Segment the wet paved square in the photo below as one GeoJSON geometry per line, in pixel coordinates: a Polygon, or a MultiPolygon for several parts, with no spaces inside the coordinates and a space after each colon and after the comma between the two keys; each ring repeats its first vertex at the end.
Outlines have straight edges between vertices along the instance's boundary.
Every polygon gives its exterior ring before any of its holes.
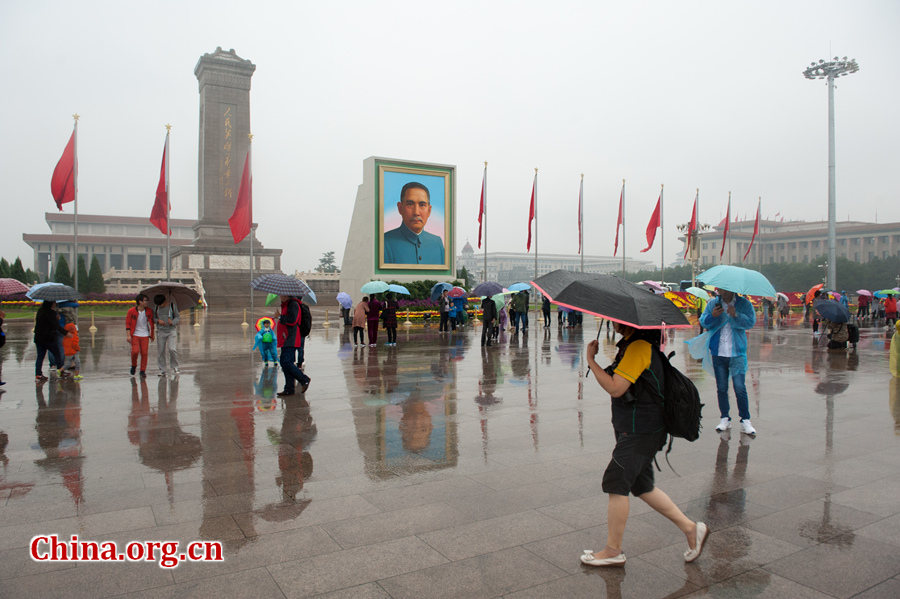
{"type": "MultiPolygon", "coordinates": [[[[676,441],[670,460],[677,474],[662,460],[657,482],[691,518],[709,522],[712,532],[702,557],[692,565],[683,563],[684,538],[675,527],[639,501],[633,501],[625,539],[626,567],[594,570],[579,564],[579,553],[605,544],[606,498],[599,483],[613,445],[608,396],[585,373],[583,349],[598,325],[588,318],[584,329],[539,328],[482,351],[479,326],[442,336],[433,328],[400,329],[398,347],[352,347],[349,328],[314,329],[304,358],[312,383],[305,397],[275,398],[282,375],[249,352],[253,337],[232,317],[212,314],[197,327],[181,324],[179,347],[183,371],[177,379],[157,378],[153,343],[147,379],[129,377],[125,336],[120,322],[101,323],[93,336],[81,325],[83,381],[35,385],[30,323],[8,322],[8,344],[2,349],[4,392],[0,397],[0,428],[8,437],[0,478],[0,597],[83,597],[677,597],[898,597],[900,584],[900,383],[888,373],[888,343],[881,329],[864,328],[857,353],[816,351],[802,325],[751,332],[748,388],[757,438],[719,435],[714,379],[687,357],[682,341],[694,332],[674,332],[666,346],[679,352],[673,362],[694,379],[706,404],[703,433],[697,442],[676,441]],[[170,570],[151,563],[32,562],[28,548],[34,535],[52,533],[95,541],[214,540],[223,542],[224,563],[185,562],[170,570]]],[[[601,350],[610,361],[615,347],[604,334],[601,350]]]]}

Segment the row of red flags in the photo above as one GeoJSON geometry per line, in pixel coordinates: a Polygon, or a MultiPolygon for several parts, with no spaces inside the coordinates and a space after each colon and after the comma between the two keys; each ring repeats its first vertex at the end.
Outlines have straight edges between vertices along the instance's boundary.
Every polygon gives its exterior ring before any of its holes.
{"type": "MultiPolygon", "coordinates": [[[[663,191],[661,190],[658,200],[646,228],[647,247],[641,250],[642,253],[649,251],[654,244],[657,231],[661,226],[663,191]]],[[[485,166],[480,200],[478,219],[479,226],[478,239],[478,247],[481,248],[483,219],[486,211],[487,177],[487,170],[485,166]]],[[[526,244],[526,251],[530,251],[532,236],[532,223],[535,219],[535,204],[537,188],[537,174],[535,174],[529,207],[528,228],[528,234],[526,244]]],[[[613,255],[617,254],[619,239],[619,229],[624,225],[624,209],[625,185],[624,180],[620,194],[613,255]]],[[[578,254],[583,253],[583,176],[578,197],[578,254]]],[[[690,240],[691,236],[698,230],[697,209],[699,191],[694,201],[686,235],[686,239],[690,240]]],[[[729,195],[726,216],[720,224],[723,228],[722,248],[720,252],[720,259],[723,255],[726,242],[730,229],[730,208],[731,200],[729,195]]],[[[756,216],[752,237],[742,260],[746,260],[759,233],[760,215],[760,202],[757,207],[756,216]]],[[[688,255],[689,244],[686,244],[684,257],[688,255]]]]}
{"type": "MultiPolygon", "coordinates": [[[[76,186],[77,170],[77,124],[51,177],[51,192],[59,210],[63,211],[63,204],[74,202],[77,192],[76,186]]],[[[233,213],[228,221],[235,244],[243,240],[251,231],[252,215],[252,183],[250,150],[248,150],[243,170],[238,196],[233,213]]],[[[169,225],[169,216],[171,209],[169,194],[168,160],[169,152],[169,136],[168,131],[165,141],[159,180],[149,221],[164,235],[171,235],[171,229],[169,225]]]]}

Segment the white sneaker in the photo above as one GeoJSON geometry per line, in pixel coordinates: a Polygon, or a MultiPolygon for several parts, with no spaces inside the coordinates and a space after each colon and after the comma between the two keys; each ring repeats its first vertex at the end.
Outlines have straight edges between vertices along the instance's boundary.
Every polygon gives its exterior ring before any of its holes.
{"type": "Polygon", "coordinates": [[[756,431],[749,420],[742,420],[741,425],[742,433],[749,435],[756,435],[756,431]]]}
{"type": "Polygon", "coordinates": [[[730,417],[724,417],[716,427],[715,430],[721,432],[725,431],[731,428],[732,425],[730,417]]]}

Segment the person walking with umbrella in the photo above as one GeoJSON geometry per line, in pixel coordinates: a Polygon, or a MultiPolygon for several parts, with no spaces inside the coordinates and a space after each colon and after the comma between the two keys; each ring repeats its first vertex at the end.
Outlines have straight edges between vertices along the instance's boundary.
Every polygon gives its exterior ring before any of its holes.
{"type": "Polygon", "coordinates": [[[301,393],[306,393],[311,380],[295,363],[295,357],[299,349],[300,353],[298,362],[302,363],[304,338],[301,332],[301,321],[302,315],[301,300],[297,297],[282,295],[280,313],[276,313],[278,345],[281,349],[280,362],[285,379],[284,389],[276,395],[280,397],[291,396],[295,394],[295,382],[300,383],[301,393]]]}
{"type": "Polygon", "coordinates": [[[58,335],[66,336],[68,332],[60,325],[56,302],[51,300],[44,300],[37,312],[35,322],[33,339],[37,350],[35,365],[35,383],[42,383],[48,380],[42,373],[44,358],[49,352],[53,358],[60,377],[64,375],[63,367],[64,361],[60,348],[60,344],[58,340],[58,335]]]}
{"type": "Polygon", "coordinates": [[[674,523],[684,533],[689,547],[684,553],[684,562],[692,562],[700,556],[708,534],[707,524],[689,519],[664,491],[654,485],[653,463],[655,455],[665,444],[666,434],[663,405],[657,398],[662,392],[664,373],[659,350],[660,329],[639,330],[619,322],[614,322],[615,331],[623,336],[617,344],[618,352],[612,364],[604,370],[596,361],[600,341],[594,339],[588,344],[586,354],[587,363],[596,380],[611,397],[612,420],[616,438],[612,458],[603,475],[602,490],[609,495],[607,522],[608,528],[606,545],[601,551],[585,550],[580,558],[582,563],[593,566],[623,566],[626,560],[623,550],[623,539],[629,511],[629,494],[636,496],[674,523]]]}
{"type": "Polygon", "coordinates": [[[732,381],[739,413],[742,433],[755,436],[756,432],[750,421],[749,402],[745,382],[745,375],[747,368],[747,330],[752,329],[756,321],[755,311],[750,301],[729,290],[719,288],[717,297],[710,300],[700,319],[700,323],[707,331],[708,351],[712,358],[712,365],[716,380],[717,394],[721,420],[715,429],[720,432],[730,429],[732,425],[730,414],[728,391],[728,379],[732,381]]]}
{"type": "Polygon", "coordinates": [[[154,298],[154,317],[157,335],[159,376],[166,376],[168,372],[174,375],[179,375],[177,347],[177,328],[180,318],[179,312],[177,307],[170,297],[164,294],[156,294],[154,298]]]}
{"type": "Polygon", "coordinates": [[[135,298],[135,306],[129,309],[126,315],[126,328],[127,338],[131,351],[131,363],[130,374],[134,376],[137,366],[137,359],[140,354],[140,377],[145,378],[148,359],[149,342],[153,340],[155,335],[155,326],[153,312],[147,305],[149,297],[143,293],[139,293],[135,298]]]}
{"type": "Polygon", "coordinates": [[[398,303],[393,294],[389,292],[385,294],[385,300],[381,315],[384,327],[387,332],[388,341],[385,346],[396,346],[396,342],[397,320],[396,315],[398,307],[398,303]]]}

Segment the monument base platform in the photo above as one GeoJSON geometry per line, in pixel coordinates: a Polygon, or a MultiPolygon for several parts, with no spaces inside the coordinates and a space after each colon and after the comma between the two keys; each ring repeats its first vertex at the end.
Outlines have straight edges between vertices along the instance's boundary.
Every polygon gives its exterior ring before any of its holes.
{"type": "MultiPolygon", "coordinates": [[[[207,302],[210,308],[232,310],[250,306],[250,268],[249,245],[246,241],[240,244],[228,246],[195,245],[182,247],[172,250],[172,269],[195,269],[201,277],[207,302]]],[[[256,242],[253,249],[253,278],[265,274],[281,272],[281,249],[266,249],[256,242]]],[[[264,305],[267,293],[254,291],[253,296],[254,305],[258,308],[264,305]]]]}

